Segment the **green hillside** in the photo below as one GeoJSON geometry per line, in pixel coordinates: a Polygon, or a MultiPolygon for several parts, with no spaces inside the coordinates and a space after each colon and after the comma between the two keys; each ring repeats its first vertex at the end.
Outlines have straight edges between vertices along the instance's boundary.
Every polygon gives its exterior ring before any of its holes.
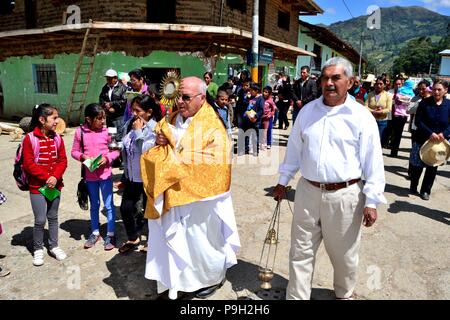
{"type": "MultiPolygon", "coordinates": [[[[368,71],[373,72],[376,70],[378,73],[385,72],[391,73],[394,60],[408,41],[417,38],[430,37],[433,45],[447,35],[447,27],[450,23],[450,17],[441,15],[437,13],[424,8],[415,6],[409,7],[397,7],[381,8],[381,29],[375,29],[371,30],[367,28],[367,22],[368,16],[362,16],[345,21],[332,24],[328,27],[331,30],[344,40],[350,42],[355,49],[360,50],[360,43],[361,35],[363,35],[363,55],[369,60],[368,71]]],[[[436,72],[437,64],[432,70],[436,72]]],[[[424,73],[430,70],[423,70],[424,73]]]]}

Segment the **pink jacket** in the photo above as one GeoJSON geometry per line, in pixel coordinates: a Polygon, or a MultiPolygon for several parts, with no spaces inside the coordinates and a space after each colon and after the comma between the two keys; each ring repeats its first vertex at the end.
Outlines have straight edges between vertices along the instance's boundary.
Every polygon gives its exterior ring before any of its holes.
{"type": "Polygon", "coordinates": [[[269,98],[264,100],[265,104],[264,105],[264,109],[263,118],[262,116],[263,121],[267,121],[275,115],[276,106],[274,102],[272,97],[270,96],[269,98]]]}
{"type": "MultiPolygon", "coordinates": [[[[107,127],[97,131],[92,131],[85,123],[82,127],[83,133],[84,155],[91,157],[97,157],[100,153],[108,159],[107,164],[101,166],[93,172],[90,172],[84,165],[83,167],[85,171],[85,177],[87,181],[108,180],[112,175],[112,161],[119,157],[119,151],[109,151],[108,145],[112,138],[108,134],[107,127]]],[[[81,142],[80,128],[79,126],[75,132],[73,145],[72,147],[71,154],[74,159],[81,161],[81,157],[83,153],[81,150],[81,142]]]]}

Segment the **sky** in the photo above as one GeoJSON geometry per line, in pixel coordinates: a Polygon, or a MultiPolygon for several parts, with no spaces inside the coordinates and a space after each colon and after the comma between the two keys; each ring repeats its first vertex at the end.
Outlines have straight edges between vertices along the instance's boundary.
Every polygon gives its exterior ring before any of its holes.
{"type": "Polygon", "coordinates": [[[374,5],[380,7],[403,6],[421,6],[444,15],[450,15],[450,0],[315,0],[315,3],[319,5],[325,12],[316,16],[300,16],[301,20],[314,24],[322,23],[328,25],[335,22],[347,20],[357,16],[366,15],[369,7],[374,5]],[[349,11],[345,6],[344,2],[348,5],[349,11]]]}

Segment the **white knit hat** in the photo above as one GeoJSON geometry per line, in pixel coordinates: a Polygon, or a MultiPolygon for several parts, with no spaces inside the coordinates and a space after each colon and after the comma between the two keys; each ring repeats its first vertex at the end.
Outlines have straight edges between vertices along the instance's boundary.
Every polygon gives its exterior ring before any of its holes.
{"type": "Polygon", "coordinates": [[[113,69],[108,69],[105,74],[105,77],[116,77],[118,76],[117,72],[113,69]]]}

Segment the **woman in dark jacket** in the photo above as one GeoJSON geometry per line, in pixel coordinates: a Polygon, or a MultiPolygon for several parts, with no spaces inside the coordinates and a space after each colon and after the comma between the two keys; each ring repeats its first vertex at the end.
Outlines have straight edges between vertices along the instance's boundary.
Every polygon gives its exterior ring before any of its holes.
{"type": "Polygon", "coordinates": [[[416,140],[413,144],[411,155],[411,176],[410,193],[417,194],[418,183],[424,167],[426,168],[424,177],[420,191],[420,195],[423,200],[429,200],[429,196],[437,173],[437,167],[429,166],[422,162],[419,154],[421,146],[429,139],[434,142],[439,142],[450,138],[450,101],[445,98],[448,88],[447,82],[438,79],[433,85],[433,91],[432,96],[422,100],[418,106],[415,118],[415,123],[417,127],[416,140]]]}

